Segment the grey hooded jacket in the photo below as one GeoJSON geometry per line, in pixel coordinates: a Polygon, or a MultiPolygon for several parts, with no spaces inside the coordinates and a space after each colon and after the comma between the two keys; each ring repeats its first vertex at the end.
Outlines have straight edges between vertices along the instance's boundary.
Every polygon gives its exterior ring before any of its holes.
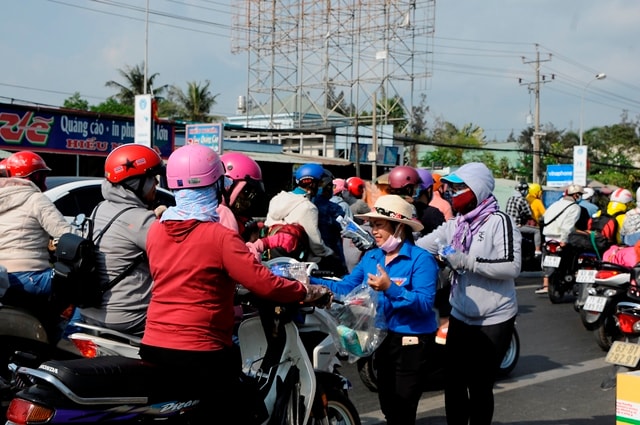
{"type": "MultiPolygon", "coordinates": [[[[107,273],[102,273],[103,285],[116,277],[130,265],[140,253],[146,252],[146,241],[149,228],[156,219],[154,212],[148,209],[144,203],[130,191],[119,185],[113,185],[105,179],[102,184],[102,193],[105,201],[98,205],[95,217],[94,236],[119,212],[127,207],[135,207],[125,212],[116,219],[103,235],[99,243],[99,252],[97,259],[99,269],[107,273]]],[[[146,311],[150,300],[152,280],[149,269],[147,258],[111,289],[104,294],[102,306],[95,308],[85,308],[80,310],[82,315],[104,326],[124,332],[131,331],[128,327],[138,325],[146,319],[146,311]]]]}
{"type": "MultiPolygon", "coordinates": [[[[521,234],[509,216],[500,210],[489,216],[472,239],[468,255],[476,259],[473,269],[458,276],[458,281],[450,294],[451,314],[458,319],[470,325],[492,325],[504,322],[515,316],[518,310],[514,279],[520,274],[521,260],[521,234]]],[[[491,196],[494,186],[494,179],[490,171],[482,163],[468,163],[455,172],[475,194],[479,203],[491,196]]],[[[415,244],[436,255],[440,244],[450,244],[457,227],[457,218],[445,222],[431,233],[419,239],[415,244]]]]}

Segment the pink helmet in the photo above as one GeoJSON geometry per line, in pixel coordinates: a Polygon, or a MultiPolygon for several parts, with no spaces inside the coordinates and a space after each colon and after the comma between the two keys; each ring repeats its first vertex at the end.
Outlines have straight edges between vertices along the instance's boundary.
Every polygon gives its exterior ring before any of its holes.
{"type": "Polygon", "coordinates": [[[238,152],[228,152],[219,157],[225,167],[226,172],[225,174],[234,181],[239,180],[246,180],[249,178],[255,181],[262,181],[262,174],[261,169],[257,162],[245,154],[238,152]]]}
{"type": "Polygon", "coordinates": [[[193,188],[210,186],[220,179],[224,174],[224,166],[218,154],[213,150],[206,146],[198,144],[189,144],[181,147],[174,151],[169,157],[166,169],[168,188],[173,189],[193,188]]]}
{"type": "Polygon", "coordinates": [[[421,180],[419,175],[416,169],[410,166],[396,166],[390,171],[389,176],[389,184],[390,188],[395,189],[401,189],[407,186],[417,186],[421,180]]]}
{"type": "Polygon", "coordinates": [[[333,180],[333,194],[336,195],[347,189],[346,183],[345,179],[337,178],[333,180]]]}

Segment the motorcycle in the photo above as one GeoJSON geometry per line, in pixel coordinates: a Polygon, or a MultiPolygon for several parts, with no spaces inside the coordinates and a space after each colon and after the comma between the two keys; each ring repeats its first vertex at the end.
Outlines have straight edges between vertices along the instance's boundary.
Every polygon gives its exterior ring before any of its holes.
{"type": "Polygon", "coordinates": [[[615,387],[617,374],[620,370],[633,371],[640,370],[640,288],[638,285],[638,277],[640,277],[640,265],[636,265],[631,270],[631,277],[627,291],[627,300],[619,302],[616,306],[615,314],[618,326],[622,336],[621,340],[613,341],[604,360],[613,366],[601,384],[601,388],[608,389],[615,387]]]}
{"type": "MultiPolygon", "coordinates": [[[[440,390],[444,388],[445,377],[444,373],[445,345],[436,344],[436,348],[433,353],[433,359],[429,362],[430,366],[426,373],[423,383],[423,391],[433,391],[440,390]]],[[[357,362],[357,368],[361,381],[371,392],[378,392],[377,377],[376,353],[374,352],[371,356],[360,358],[357,362]]],[[[504,379],[512,372],[516,365],[519,358],[520,348],[520,344],[519,335],[514,327],[514,332],[508,349],[501,363],[498,373],[499,379],[504,379]]]]}
{"type": "MultiPolygon", "coordinates": [[[[18,367],[15,374],[30,385],[16,394],[7,411],[9,423],[21,425],[46,422],[51,424],[82,423],[136,423],[151,420],[170,420],[186,424],[200,400],[183,396],[184,388],[169,387],[163,380],[163,369],[142,360],[120,356],[106,356],[62,361],[50,360],[36,368],[18,367]]],[[[312,314],[317,308],[307,305],[284,305],[258,300],[248,293],[241,295],[247,303],[257,308],[260,315],[242,321],[238,328],[238,338],[244,367],[242,375],[243,395],[247,400],[247,408],[257,424],[276,420],[292,424],[339,423],[360,425],[358,412],[346,395],[342,381],[334,374],[314,370],[295,323],[296,318],[312,314]]],[[[213,417],[221,416],[221,412],[212,412],[213,417]]]]}
{"type": "Polygon", "coordinates": [[[543,255],[542,264],[543,270],[549,281],[548,295],[551,302],[555,304],[563,302],[566,294],[578,295],[580,287],[576,282],[576,274],[579,269],[595,269],[598,263],[597,255],[593,252],[583,252],[574,248],[570,245],[561,246],[559,241],[553,240],[547,240],[543,246],[543,255]]]}
{"type": "MultiPolygon", "coordinates": [[[[331,418],[342,417],[357,417],[357,411],[348,398],[347,390],[351,389],[351,384],[338,370],[341,365],[338,355],[338,350],[329,329],[334,324],[326,309],[315,309],[304,314],[303,319],[294,321],[303,345],[310,360],[317,378],[327,390],[327,401],[331,418]]],[[[97,326],[80,323],[74,323],[77,327],[82,328],[84,332],[78,332],[68,336],[84,357],[117,356],[122,356],[139,359],[138,351],[140,343],[140,338],[97,326]]],[[[292,278],[296,271],[309,275],[326,275],[329,273],[318,270],[317,265],[313,263],[300,263],[294,259],[286,257],[278,257],[265,263],[274,273],[292,278]]],[[[257,310],[246,303],[242,303],[244,307],[243,317],[237,321],[238,329],[236,335],[240,339],[240,325],[250,318],[258,317],[257,310]]],[[[244,292],[243,288],[239,288],[240,294],[244,292]]],[[[345,423],[355,423],[352,419],[345,423]]]]}
{"type": "Polygon", "coordinates": [[[620,339],[622,335],[616,320],[616,305],[627,298],[627,290],[629,285],[631,269],[625,266],[608,262],[600,262],[595,269],[579,269],[576,276],[576,282],[582,285],[574,305],[580,315],[581,321],[586,330],[592,331],[597,344],[605,351],[609,350],[613,341],[620,339]]]}
{"type": "MultiPolygon", "coordinates": [[[[433,391],[443,389],[445,377],[444,373],[445,345],[438,343],[432,353],[433,359],[429,363],[429,367],[425,372],[425,377],[423,381],[423,391],[433,391]]],[[[436,307],[434,307],[438,315],[450,312],[450,306],[448,300],[448,296],[450,289],[451,276],[454,271],[445,263],[438,259],[440,266],[440,270],[438,276],[438,287],[436,295],[436,307]]],[[[357,359],[357,368],[361,381],[371,392],[378,392],[377,377],[376,352],[371,355],[357,359]]],[[[518,361],[520,352],[520,339],[516,328],[514,326],[514,330],[509,347],[499,367],[498,376],[500,379],[505,378],[514,370],[518,361]]]]}

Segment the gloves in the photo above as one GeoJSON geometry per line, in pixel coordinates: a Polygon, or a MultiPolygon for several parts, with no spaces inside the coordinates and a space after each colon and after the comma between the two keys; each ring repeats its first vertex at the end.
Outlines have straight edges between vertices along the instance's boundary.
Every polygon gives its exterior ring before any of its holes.
{"type": "Polygon", "coordinates": [[[297,237],[289,233],[284,232],[280,232],[271,236],[265,237],[256,242],[262,242],[265,248],[280,248],[284,250],[288,253],[292,252],[296,249],[298,245],[298,241],[297,237]]]}
{"type": "Polygon", "coordinates": [[[307,293],[305,297],[302,302],[305,303],[313,303],[319,301],[321,302],[315,304],[319,307],[324,307],[330,305],[332,298],[332,294],[328,287],[321,285],[310,284],[306,285],[307,293]]]}
{"type": "Polygon", "coordinates": [[[444,257],[446,261],[450,264],[451,268],[457,271],[473,271],[475,266],[475,258],[470,256],[467,254],[457,251],[449,254],[444,257]]]}

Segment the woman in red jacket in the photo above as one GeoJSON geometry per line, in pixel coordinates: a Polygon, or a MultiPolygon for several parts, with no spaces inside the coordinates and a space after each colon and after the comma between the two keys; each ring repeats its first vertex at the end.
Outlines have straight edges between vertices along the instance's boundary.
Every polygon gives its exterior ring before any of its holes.
{"type": "Polygon", "coordinates": [[[241,401],[237,393],[241,363],[238,347],[232,343],[234,319],[234,295],[237,282],[259,296],[281,302],[312,301],[326,293],[326,287],[316,291],[314,286],[277,277],[255,259],[238,233],[221,225],[216,209],[221,199],[224,177],[224,167],[218,155],[211,149],[202,145],[186,145],[173,152],[167,163],[167,179],[169,188],[175,190],[176,206],[168,208],[159,220],[152,224],[147,237],[147,251],[151,273],[154,281],[145,330],[140,351],[141,358],[164,367],[167,372],[174,371],[168,378],[172,384],[181,386],[204,405],[202,422],[206,421],[204,412],[242,412],[241,401]]]}

